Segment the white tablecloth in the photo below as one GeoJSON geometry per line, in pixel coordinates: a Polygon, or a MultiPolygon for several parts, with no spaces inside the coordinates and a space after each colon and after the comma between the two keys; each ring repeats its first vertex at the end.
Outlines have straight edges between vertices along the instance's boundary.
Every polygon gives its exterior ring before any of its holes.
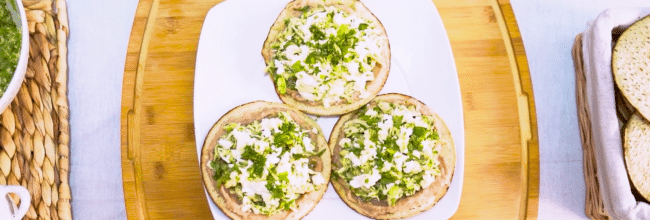
{"type": "Polygon", "coordinates": [[[540,149],[540,181],[539,214],[540,219],[563,219],[586,218],[584,208],[585,202],[585,186],[582,165],[582,151],[578,127],[577,112],[575,98],[575,75],[571,53],[571,49],[576,35],[584,31],[589,21],[596,19],[599,13],[608,8],[619,7],[627,7],[650,6],[650,1],[644,0],[511,0],[522,36],[525,47],[532,79],[537,113],[539,145],[540,149]]]}
{"type": "Polygon", "coordinates": [[[73,218],[78,219],[126,219],[121,173],[120,120],[122,78],[128,42],[138,0],[67,0],[68,4],[70,26],[69,53],[69,96],[71,115],[71,181],[73,218]]]}
{"type": "MultiPolygon", "coordinates": [[[[107,1],[103,0],[68,0],[71,33],[69,44],[69,96],[71,108],[71,178],[73,215],[75,219],[126,219],[123,194],[120,157],[120,115],[122,79],[128,41],[138,0],[107,1]]],[[[584,211],[584,181],[582,171],[582,157],[575,104],[574,73],[570,51],[575,36],[584,30],[588,21],[594,19],[604,9],[614,7],[650,6],[648,0],[511,0],[524,42],[533,83],[537,114],[540,155],[540,186],[539,219],[565,219],[586,218],[584,211]]]]}

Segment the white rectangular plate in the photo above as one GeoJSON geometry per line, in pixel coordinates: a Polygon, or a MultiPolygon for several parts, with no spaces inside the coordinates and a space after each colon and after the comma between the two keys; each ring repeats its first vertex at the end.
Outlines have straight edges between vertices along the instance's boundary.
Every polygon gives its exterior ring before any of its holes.
{"type": "MultiPolygon", "coordinates": [[[[416,216],[423,219],[447,219],[456,212],[461,196],[464,169],[464,128],[462,104],[457,73],[447,35],[437,10],[430,0],[404,0],[400,1],[378,0],[363,0],[364,3],[382,23],[387,31],[391,48],[391,69],[386,83],[380,94],[395,92],[410,95],[420,100],[441,116],[451,131],[457,152],[457,162],[450,188],[444,197],[431,209],[416,216]]],[[[239,105],[258,100],[281,102],[277,96],[270,78],[264,72],[265,65],[261,53],[263,43],[272,24],[289,0],[228,0],[212,8],[206,16],[199,40],[196,62],[194,92],[194,114],[196,143],[199,159],[205,137],[215,122],[229,110],[239,105]]],[[[323,198],[305,219],[368,219],[346,206],[330,185],[323,198]]],[[[338,117],[321,117],[318,121],[327,139],[338,117]]],[[[225,215],[217,208],[206,193],[213,216],[217,219],[228,219],[225,215]]]]}

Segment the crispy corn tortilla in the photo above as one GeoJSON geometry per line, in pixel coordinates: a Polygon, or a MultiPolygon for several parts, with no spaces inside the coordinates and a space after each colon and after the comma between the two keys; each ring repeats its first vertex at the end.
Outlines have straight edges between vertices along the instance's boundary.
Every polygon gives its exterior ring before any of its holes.
{"type": "Polygon", "coordinates": [[[642,197],[650,201],[650,121],[644,119],[637,111],[627,123],[624,133],[624,144],[623,142],[625,160],[627,171],[630,177],[630,181],[642,197]]]}
{"type": "MultiPolygon", "coordinates": [[[[320,5],[329,6],[334,6],[349,14],[354,14],[370,21],[377,25],[381,32],[380,37],[382,37],[381,43],[382,51],[379,59],[373,70],[375,79],[366,83],[367,91],[371,94],[367,97],[360,100],[358,91],[353,95],[351,104],[341,100],[331,104],[328,108],[324,107],[322,102],[310,101],[302,98],[296,90],[287,89],[286,94],[281,94],[277,89],[276,82],[273,82],[275,90],[281,100],[288,105],[310,114],[319,115],[340,115],[357,109],[369,102],[383,87],[387,79],[390,67],[390,46],[386,32],[380,21],[366,8],[364,4],[357,0],[295,0],[287,4],[272,26],[264,43],[262,51],[262,55],[267,65],[271,62],[274,54],[271,48],[271,44],[277,40],[277,36],[285,29],[284,19],[301,16],[302,12],[297,10],[307,6],[315,8],[320,5]]],[[[268,76],[273,80],[271,74],[268,76]]]]}
{"type": "Polygon", "coordinates": [[[615,82],[623,95],[631,105],[633,105],[644,118],[650,119],[650,45],[648,41],[650,34],[650,15],[644,18],[639,20],[630,26],[618,39],[612,53],[612,70],[615,82]]]}
{"type": "MultiPolygon", "coordinates": [[[[392,93],[378,96],[369,103],[371,107],[376,106],[377,101],[381,101],[409,105],[415,105],[417,110],[424,115],[432,116],[435,121],[433,126],[437,129],[441,141],[445,141],[449,144],[443,144],[441,149],[436,149],[439,151],[438,160],[441,173],[430,186],[421,190],[410,196],[399,199],[394,206],[389,206],[386,201],[364,201],[359,197],[355,196],[350,189],[350,185],[341,178],[332,179],[331,181],[334,188],[345,203],[350,207],[359,213],[368,217],[378,219],[393,219],[410,217],[427,210],[437,203],[446,193],[450,185],[456,162],[456,153],[451,134],[448,128],[442,119],[430,109],[421,102],[412,97],[405,95],[392,93]]],[[[337,122],[331,134],[329,142],[329,146],[332,153],[332,167],[340,167],[340,155],[341,147],[338,143],[344,136],[343,129],[345,122],[355,119],[356,111],[343,115],[337,122]]]]}
{"type": "Polygon", "coordinates": [[[322,197],[326,190],[329,183],[331,168],[331,155],[326,141],[320,128],[316,122],[299,111],[283,104],[260,101],[256,101],[239,106],[229,111],[216,122],[207,135],[202,149],[200,166],[201,164],[202,177],[205,187],[214,203],[229,217],[233,219],[299,219],[305,216],[312,210],[322,197]],[[227,188],[223,186],[216,188],[216,183],[213,178],[214,172],[209,166],[209,162],[214,159],[214,150],[220,137],[225,134],[224,127],[230,123],[235,123],[248,124],[262,119],[267,117],[276,116],[279,111],[288,112],[292,119],[304,130],[310,130],[314,128],[318,129],[318,134],[309,133],[311,139],[315,142],[314,146],[318,149],[326,149],[325,153],[320,156],[315,170],[321,173],[326,182],[321,185],[319,190],[302,195],[296,202],[298,208],[294,211],[285,211],[269,216],[241,211],[241,203],[235,194],[231,194],[227,188]]]}

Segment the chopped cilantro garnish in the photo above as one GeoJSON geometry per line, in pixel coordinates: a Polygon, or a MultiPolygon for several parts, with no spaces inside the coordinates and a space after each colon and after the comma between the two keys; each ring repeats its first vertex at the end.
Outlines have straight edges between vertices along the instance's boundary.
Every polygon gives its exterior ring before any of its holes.
{"type": "Polygon", "coordinates": [[[366,23],[360,23],[358,28],[360,29],[358,30],[362,30],[362,31],[368,28],[368,24],[366,23]]]}
{"type": "Polygon", "coordinates": [[[374,59],[379,57],[380,44],[375,47],[368,43],[360,44],[359,41],[377,42],[381,34],[373,30],[374,26],[369,25],[369,21],[356,15],[351,15],[333,6],[320,7],[305,7],[294,10],[301,11],[302,15],[284,21],[286,26],[271,45],[273,53],[272,62],[266,62],[270,66],[277,65],[278,60],[285,68],[281,74],[277,73],[277,69],[266,68],[276,83],[276,87],[285,86],[276,90],[285,95],[287,90],[298,90],[300,95],[309,101],[321,101],[325,107],[337,102],[344,103],[350,103],[356,98],[354,94],[366,92],[366,87],[353,87],[353,82],[361,79],[367,81],[373,80],[374,76],[370,76],[375,65],[382,62],[374,59]],[[284,84],[278,82],[278,78],[284,78],[284,84]],[[308,80],[309,83],[296,83],[302,80],[308,80]],[[345,92],[332,93],[331,91],[341,91],[345,92]],[[355,70],[347,69],[354,66],[355,70]],[[302,72],[306,74],[296,75],[302,72]]]}
{"type": "Polygon", "coordinates": [[[261,177],[264,170],[264,166],[266,161],[266,157],[263,155],[258,153],[254,150],[252,146],[248,145],[249,146],[246,146],[243,154],[242,155],[242,159],[246,160],[253,161],[253,164],[251,168],[252,172],[253,175],[254,173],[257,177],[261,177]]]}
{"type": "Polygon", "coordinates": [[[217,187],[225,186],[252,210],[244,210],[267,215],[271,215],[283,210],[297,208],[295,202],[302,194],[318,190],[322,183],[315,184],[313,178],[317,176],[323,181],[321,174],[315,171],[310,161],[298,159],[303,158],[308,158],[314,155],[321,155],[326,148],[317,148],[307,134],[311,132],[302,129],[287,113],[281,112],[277,116],[273,116],[245,125],[231,123],[225,126],[226,134],[222,135],[215,148],[213,160],[208,165],[214,172],[213,176],[217,187]],[[298,178],[301,174],[297,173],[297,166],[311,168],[308,181],[299,184],[289,181],[298,178]],[[293,151],[300,147],[299,153],[293,151]],[[263,185],[266,190],[260,189],[263,185]]]}
{"type": "Polygon", "coordinates": [[[305,69],[303,65],[299,62],[294,63],[291,67],[291,68],[295,73],[303,71],[305,69]]]}
{"type": "Polygon", "coordinates": [[[227,165],[223,160],[219,159],[220,160],[215,160],[210,162],[210,166],[215,172],[216,173],[212,176],[216,182],[216,186],[217,188],[221,187],[222,184],[226,182],[229,177],[230,170],[229,170],[227,165]]]}
{"type": "Polygon", "coordinates": [[[308,10],[309,12],[310,6],[306,5],[308,6],[305,6],[299,9],[295,9],[298,11],[301,11],[302,13],[306,13],[308,10]]]}
{"type": "Polygon", "coordinates": [[[382,102],[378,102],[377,107],[362,107],[356,115],[357,119],[353,119],[345,123],[343,128],[344,136],[350,144],[339,142],[341,148],[339,160],[341,164],[334,164],[334,177],[344,179],[350,186],[351,191],[365,201],[375,199],[387,201],[389,205],[393,205],[402,197],[412,195],[419,190],[429,186],[435,177],[440,174],[436,158],[438,153],[433,149],[439,138],[435,127],[429,122],[429,118],[416,110],[414,106],[382,102]]]}

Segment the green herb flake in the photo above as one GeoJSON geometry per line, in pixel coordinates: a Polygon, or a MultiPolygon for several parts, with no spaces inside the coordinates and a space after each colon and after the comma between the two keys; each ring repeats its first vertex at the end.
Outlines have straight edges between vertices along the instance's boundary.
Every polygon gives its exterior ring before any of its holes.
{"type": "Polygon", "coordinates": [[[369,25],[366,23],[360,23],[358,28],[359,30],[363,30],[367,29],[369,25]]]}
{"type": "Polygon", "coordinates": [[[310,7],[311,6],[306,5],[308,6],[305,6],[299,9],[295,9],[298,11],[302,12],[303,14],[309,11],[310,7]]]}
{"type": "Polygon", "coordinates": [[[278,77],[277,82],[276,81],[277,85],[278,92],[280,92],[280,94],[284,94],[286,93],[287,85],[285,79],[282,77],[278,77]]]}

